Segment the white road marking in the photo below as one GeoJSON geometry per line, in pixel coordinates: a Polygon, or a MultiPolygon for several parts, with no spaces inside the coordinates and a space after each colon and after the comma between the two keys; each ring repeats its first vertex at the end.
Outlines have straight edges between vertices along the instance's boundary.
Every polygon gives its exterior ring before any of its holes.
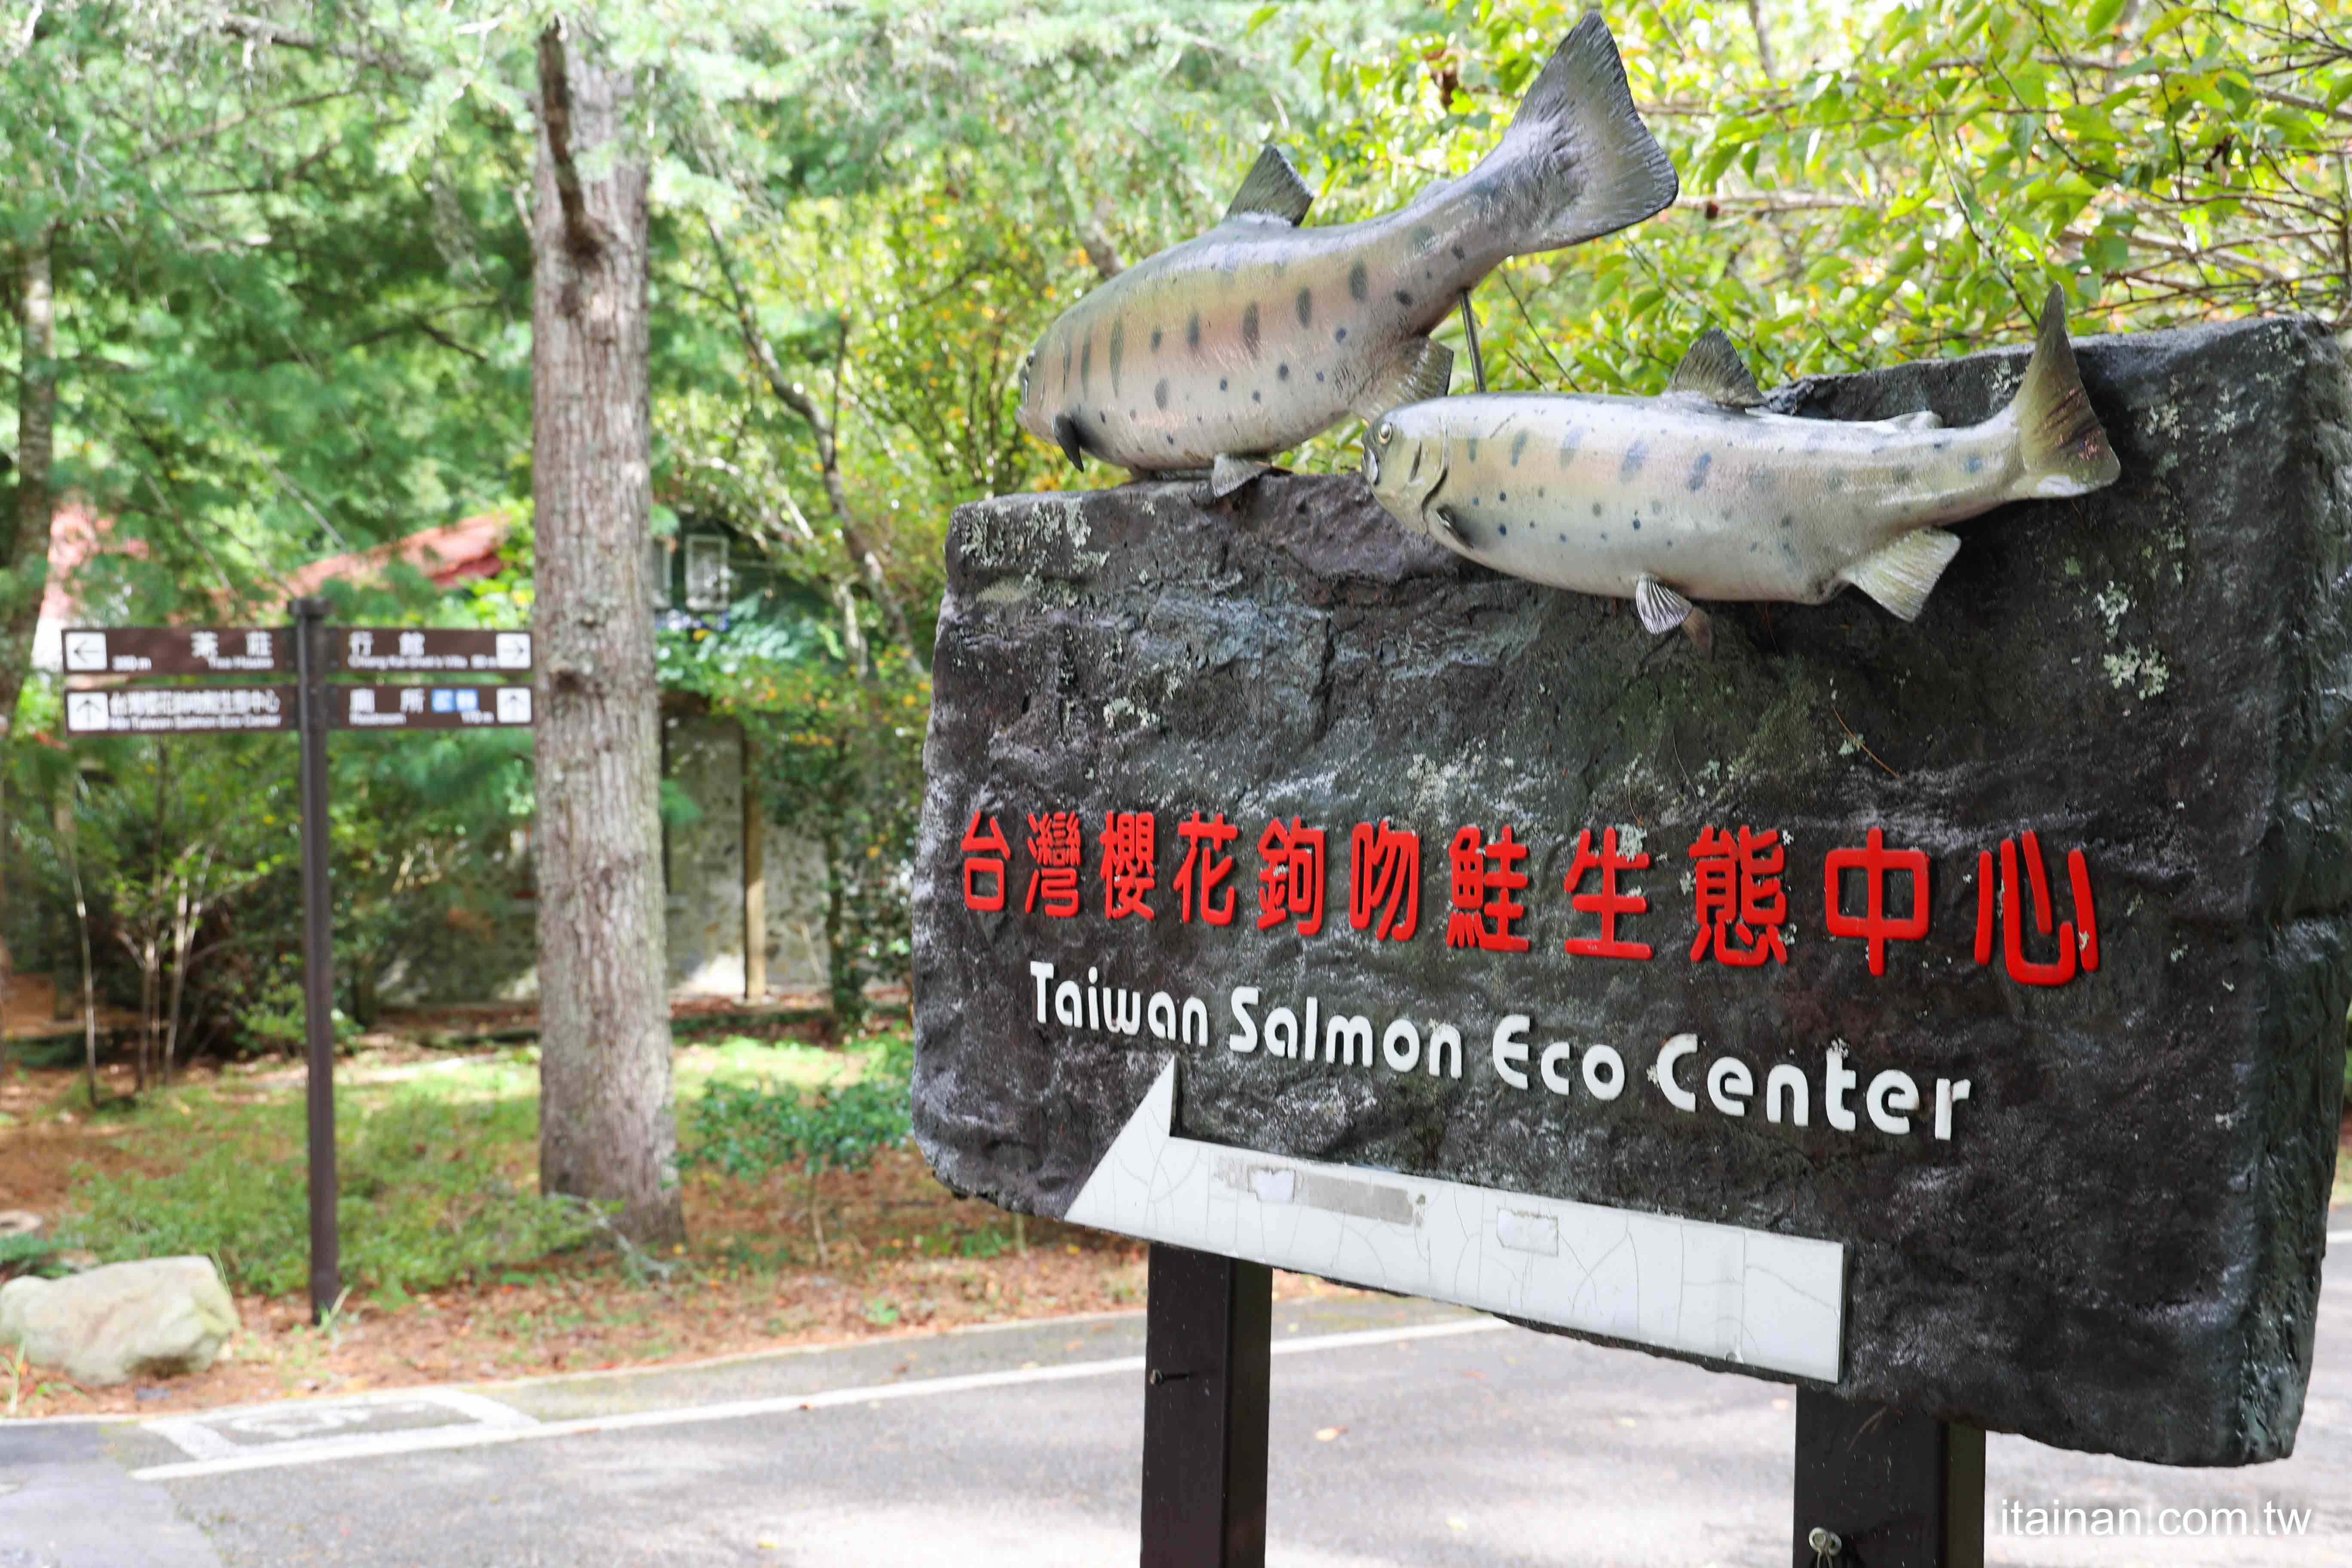
{"type": "MultiPolygon", "coordinates": [[[[232,1456],[162,1464],[131,1471],[132,1479],[144,1481],[184,1479],[352,1458],[469,1447],[582,1435],[721,1421],[788,1412],[937,1396],[988,1389],[1143,1372],[1144,1357],[1129,1356],[667,1409],[521,1425],[492,1426],[469,1423],[283,1444],[232,1456]]],[[[1269,1348],[1275,1357],[1497,1331],[1514,1325],[1484,1317],[1391,1329],[1361,1331],[1277,1340],[1269,1348]]]]}
{"type": "Polygon", "coordinates": [[[2326,1239],[2329,1244],[2352,1243],[2352,1229],[2327,1232],[2326,1239]]]}
{"type": "Polygon", "coordinates": [[[168,1439],[195,1460],[222,1460],[253,1454],[340,1450],[387,1434],[349,1430],[385,1417],[410,1417],[414,1425],[398,1430],[439,1429],[470,1423],[497,1428],[534,1426],[535,1418],[499,1401],[462,1389],[427,1387],[388,1391],[341,1400],[286,1402],[226,1408],[148,1421],[144,1429],[168,1439]]]}

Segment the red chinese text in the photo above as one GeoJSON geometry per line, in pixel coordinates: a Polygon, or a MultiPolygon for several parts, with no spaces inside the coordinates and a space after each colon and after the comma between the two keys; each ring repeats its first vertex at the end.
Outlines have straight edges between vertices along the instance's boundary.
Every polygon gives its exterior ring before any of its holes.
{"type": "Polygon", "coordinates": [[[1782,930],[1788,916],[1781,876],[1786,854],[1777,829],[1759,833],[1741,826],[1735,835],[1719,828],[1706,827],[1690,849],[1695,869],[1698,931],[1689,956],[1696,963],[1712,950],[1717,963],[1733,967],[1759,967],[1766,962],[1787,963],[1782,930]]]}
{"type": "Polygon", "coordinates": [[[1621,855],[1617,828],[1605,828],[1600,852],[1594,853],[1591,828],[1580,830],[1574,859],[1563,881],[1573,909],[1600,917],[1601,932],[1598,938],[1569,938],[1564,942],[1564,951],[1576,955],[1643,960],[1653,957],[1652,946],[1618,938],[1616,923],[1620,917],[1647,911],[1647,899],[1639,893],[1619,890],[1618,876],[1625,870],[1647,869],[1651,859],[1645,852],[1629,856],[1621,855]],[[1601,873],[1600,889],[1588,894],[1577,890],[1587,873],[1597,869],[1601,873]]]}
{"type": "MultiPolygon", "coordinates": [[[[2005,967],[2010,976],[2021,984],[2047,986],[2067,984],[2080,972],[2095,972],[2099,960],[2095,918],[2084,852],[2078,848],[2068,853],[2067,870],[2076,920],[2061,923],[2057,935],[2058,955],[2052,961],[2033,961],[2025,957],[2019,887],[2019,841],[2004,837],[2000,846],[1999,921],[2002,928],[2005,967]]],[[[1992,854],[1980,851],[1978,864],[1979,908],[1975,946],[1976,963],[1989,964],[1992,952],[1995,898],[1992,854]]],[[[2022,833],[2023,857],[2032,895],[2035,930],[2045,936],[2052,931],[2052,904],[2043,859],[2036,833],[2022,833]]]]}
{"type": "Polygon", "coordinates": [[[1200,919],[1212,925],[1230,926],[1235,914],[1236,894],[1233,886],[1219,887],[1234,868],[1233,857],[1220,852],[1237,837],[1238,828],[1228,823],[1223,812],[1206,819],[1197,811],[1179,826],[1179,837],[1186,845],[1185,856],[1174,882],[1180,896],[1180,921],[1192,921],[1197,900],[1200,919]]]}
{"type": "Polygon", "coordinates": [[[1151,813],[1106,813],[1099,843],[1103,851],[1102,876],[1105,887],[1105,915],[1115,920],[1136,914],[1148,921],[1157,917],[1144,901],[1143,895],[1156,887],[1155,855],[1155,818],[1151,813]]]}
{"type": "Polygon", "coordinates": [[[1529,852],[1526,845],[1516,840],[1513,827],[1506,825],[1492,842],[1486,839],[1481,828],[1471,825],[1457,831],[1449,846],[1452,904],[1446,931],[1449,947],[1476,947],[1487,951],[1525,952],[1529,941],[1511,928],[1527,911],[1515,896],[1528,885],[1528,876],[1515,868],[1529,852]]]}
{"type": "Polygon", "coordinates": [[[1051,917],[1066,919],[1076,916],[1079,908],[1078,873],[1083,849],[1083,827],[1078,815],[1068,812],[1049,812],[1043,816],[1028,815],[1029,836],[1025,845],[1034,865],[1024,900],[1024,914],[1037,909],[1042,892],[1045,911],[1051,917]]]}
{"type": "Polygon", "coordinates": [[[995,817],[988,816],[986,833],[982,832],[982,813],[976,809],[960,847],[966,858],[962,872],[964,899],[968,910],[985,911],[1003,910],[1005,901],[1006,858],[1011,849],[995,817]],[[976,886],[976,879],[993,876],[993,891],[981,891],[976,886]]]}
{"type": "Polygon", "coordinates": [[[1371,823],[1357,823],[1350,835],[1349,920],[1354,930],[1373,929],[1374,940],[1407,941],[1416,931],[1421,868],[1419,835],[1394,828],[1385,817],[1376,827],[1371,823]]]}
{"type": "Polygon", "coordinates": [[[1885,947],[1889,940],[1916,941],[1925,936],[1929,925],[1928,858],[1919,850],[1887,850],[1884,846],[1882,829],[1872,828],[1867,833],[1866,848],[1835,848],[1825,857],[1824,887],[1826,927],[1831,935],[1867,939],[1869,970],[1874,976],[1885,973],[1885,947]],[[1889,871],[1909,875],[1911,913],[1899,920],[1887,916],[1886,883],[1889,871]],[[1865,878],[1864,913],[1849,914],[1841,898],[1841,873],[1850,869],[1862,871],[1865,878]]]}
{"type": "Polygon", "coordinates": [[[1278,817],[1271,820],[1256,844],[1263,864],[1259,873],[1260,911],[1256,924],[1261,931],[1295,920],[1297,934],[1307,937],[1320,931],[1324,917],[1325,835],[1321,828],[1307,829],[1297,816],[1286,825],[1278,817]]]}

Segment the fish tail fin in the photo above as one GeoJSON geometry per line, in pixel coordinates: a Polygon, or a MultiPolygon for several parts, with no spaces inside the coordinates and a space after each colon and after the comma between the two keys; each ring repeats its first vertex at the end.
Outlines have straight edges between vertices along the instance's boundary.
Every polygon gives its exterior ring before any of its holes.
{"type": "Polygon", "coordinates": [[[1506,135],[1479,172],[1491,177],[1514,215],[1509,226],[1524,227],[1512,246],[1515,255],[1549,250],[1600,237],[1653,216],[1674,202],[1680,187],[1673,164],[1637,114],[1614,39],[1597,11],[1590,11],[1567,35],[1527,92],[1506,135]]]}
{"type": "Polygon", "coordinates": [[[2010,490],[2012,500],[2076,497],[2103,488],[2116,479],[2121,468],[2084,389],[2066,329],[2062,291],[2053,285],[2045,302],[2036,343],[2020,388],[2008,411],[2019,430],[2023,471],[2010,490]]]}

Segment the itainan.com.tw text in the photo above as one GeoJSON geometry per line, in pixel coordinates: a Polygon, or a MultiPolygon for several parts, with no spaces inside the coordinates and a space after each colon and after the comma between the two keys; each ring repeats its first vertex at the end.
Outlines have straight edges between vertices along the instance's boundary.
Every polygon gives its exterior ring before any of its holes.
{"type": "Polygon", "coordinates": [[[2003,1535],[2036,1537],[2061,1536],[2144,1538],[2258,1537],[2298,1537],[2311,1532],[2315,1510],[2264,1502],[2257,1506],[2146,1506],[2069,1505],[2056,1500],[2035,1501],[2004,1499],[1996,1510],[1999,1530],[2003,1535]]]}

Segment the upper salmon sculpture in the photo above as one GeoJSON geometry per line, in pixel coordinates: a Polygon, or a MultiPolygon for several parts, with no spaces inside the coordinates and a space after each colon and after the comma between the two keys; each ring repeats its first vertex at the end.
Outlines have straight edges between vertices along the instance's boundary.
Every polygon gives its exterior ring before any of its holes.
{"type": "Polygon", "coordinates": [[[1266,459],[1354,414],[1368,419],[1399,405],[1444,394],[1453,355],[1427,336],[1472,287],[1508,257],[1559,248],[1606,235],[1652,216],[1672,202],[1679,187],[1670,162],[1637,116],[1613,39],[1595,12],[1571,29],[1533,83],[1501,143],[1463,179],[1433,186],[1395,214],[1349,225],[1298,228],[1312,196],[1280,150],[1267,145],[1218,226],[1118,273],[1061,315],[1024,362],[1019,424],[1034,436],[1056,443],[1076,467],[1087,453],[1142,474],[1209,468],[1220,498],[1264,470],[1266,459]]]}
{"type": "Polygon", "coordinates": [[[1942,527],[2011,500],[2080,496],[2112,483],[2120,468],[2087,398],[2065,328],[2062,294],[2052,289],[2021,384],[2011,405],[1980,424],[1947,429],[1930,410],[1870,422],[1804,418],[1758,411],[1762,395],[1720,330],[1698,339],[1661,397],[1502,394],[1430,400],[1391,410],[1366,433],[1363,474],[1385,509],[1408,527],[1497,571],[1588,594],[1632,598],[1643,626],[1654,634],[1681,626],[1704,644],[1707,624],[1690,598],[1822,603],[1851,584],[1906,621],[1915,618],[1960,542],[1942,527]]]}

